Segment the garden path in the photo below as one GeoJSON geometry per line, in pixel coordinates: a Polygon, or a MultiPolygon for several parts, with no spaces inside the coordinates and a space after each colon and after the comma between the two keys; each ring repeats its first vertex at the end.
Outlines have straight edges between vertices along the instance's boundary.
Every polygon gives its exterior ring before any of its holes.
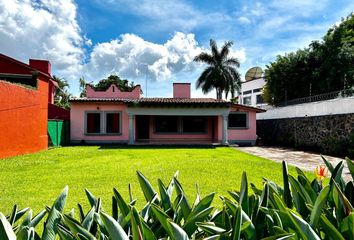
{"type": "MultiPolygon", "coordinates": [[[[251,154],[269,159],[280,163],[284,160],[290,165],[296,166],[303,170],[313,172],[319,164],[325,165],[323,161],[318,153],[307,152],[290,148],[257,146],[250,147],[235,147],[240,150],[251,154]]],[[[331,162],[334,166],[344,159],[326,155],[322,155],[330,162],[331,162]]],[[[350,172],[345,162],[345,167],[343,171],[343,178],[347,181],[351,180],[350,172]]]]}

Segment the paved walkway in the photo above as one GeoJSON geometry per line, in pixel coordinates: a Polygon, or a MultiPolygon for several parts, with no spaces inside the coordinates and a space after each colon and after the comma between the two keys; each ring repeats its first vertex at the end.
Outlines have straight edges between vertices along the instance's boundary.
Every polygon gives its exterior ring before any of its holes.
{"type": "MultiPolygon", "coordinates": [[[[254,146],[252,147],[235,147],[240,150],[251,154],[269,159],[280,163],[284,160],[290,165],[296,166],[303,170],[307,170],[308,171],[313,172],[319,164],[325,165],[321,158],[320,154],[316,153],[306,152],[289,148],[275,147],[263,147],[254,146]]],[[[343,160],[343,159],[331,156],[323,155],[325,158],[335,166],[339,162],[343,160]]],[[[343,177],[346,181],[351,180],[350,172],[345,162],[345,167],[343,171],[343,177]]]]}

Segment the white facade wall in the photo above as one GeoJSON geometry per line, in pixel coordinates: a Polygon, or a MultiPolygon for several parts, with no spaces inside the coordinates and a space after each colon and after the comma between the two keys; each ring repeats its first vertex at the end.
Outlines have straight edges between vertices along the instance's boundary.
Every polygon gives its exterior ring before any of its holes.
{"type": "Polygon", "coordinates": [[[268,104],[262,103],[257,103],[257,95],[261,95],[262,94],[262,90],[265,84],[265,82],[264,78],[260,78],[258,79],[252,80],[244,82],[241,85],[241,93],[239,96],[239,103],[256,107],[263,107],[268,104]],[[245,100],[250,99],[250,102],[245,100]]]}
{"type": "Polygon", "coordinates": [[[354,113],[354,97],[347,97],[345,98],[339,98],[325,101],[308,103],[301,104],[289,106],[281,107],[267,109],[267,112],[261,113],[257,113],[257,120],[268,119],[294,118],[299,117],[304,117],[319,116],[328,115],[343,114],[354,113]]]}

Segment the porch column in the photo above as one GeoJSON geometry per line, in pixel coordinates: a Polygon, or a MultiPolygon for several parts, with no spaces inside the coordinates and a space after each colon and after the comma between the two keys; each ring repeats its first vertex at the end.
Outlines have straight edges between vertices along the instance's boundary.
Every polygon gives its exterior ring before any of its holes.
{"type": "Polygon", "coordinates": [[[134,144],[134,131],[135,133],[134,128],[134,115],[132,114],[128,114],[129,122],[129,143],[127,144],[132,145],[134,144]]]}
{"type": "Polygon", "coordinates": [[[223,131],[222,138],[222,143],[223,145],[227,145],[229,144],[228,141],[228,115],[224,114],[226,115],[222,115],[222,127],[223,131]]]}

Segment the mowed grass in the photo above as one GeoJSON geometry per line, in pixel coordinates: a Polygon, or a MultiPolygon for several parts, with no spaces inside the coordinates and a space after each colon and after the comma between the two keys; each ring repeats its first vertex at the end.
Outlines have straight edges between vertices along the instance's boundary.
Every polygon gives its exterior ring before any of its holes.
{"type": "MultiPolygon", "coordinates": [[[[0,211],[9,214],[14,204],[18,204],[19,208],[30,207],[36,212],[42,210],[46,205],[50,206],[62,189],[67,185],[69,186],[69,197],[66,206],[67,211],[81,203],[88,211],[88,202],[84,191],[87,187],[95,196],[103,198],[103,207],[110,209],[113,186],[128,200],[128,183],[132,184],[133,197],[138,199],[136,204],[140,207],[144,205],[145,201],[136,176],[136,171],[141,171],[150,181],[157,191],[157,179],[159,178],[167,185],[175,172],[179,171],[179,179],[190,201],[194,202],[197,182],[202,196],[215,191],[219,195],[227,195],[227,190],[239,190],[242,172],[246,170],[249,183],[254,183],[257,187],[262,187],[262,176],[282,185],[282,174],[281,165],[272,161],[244,153],[231,147],[205,148],[178,148],[144,147],[139,148],[116,146],[77,146],[75,147],[63,147],[37,153],[0,160],[0,211]]],[[[221,206],[221,201],[217,197],[214,201],[216,206],[221,206]]],[[[290,173],[295,174],[294,168],[290,167],[290,173]]]]}

